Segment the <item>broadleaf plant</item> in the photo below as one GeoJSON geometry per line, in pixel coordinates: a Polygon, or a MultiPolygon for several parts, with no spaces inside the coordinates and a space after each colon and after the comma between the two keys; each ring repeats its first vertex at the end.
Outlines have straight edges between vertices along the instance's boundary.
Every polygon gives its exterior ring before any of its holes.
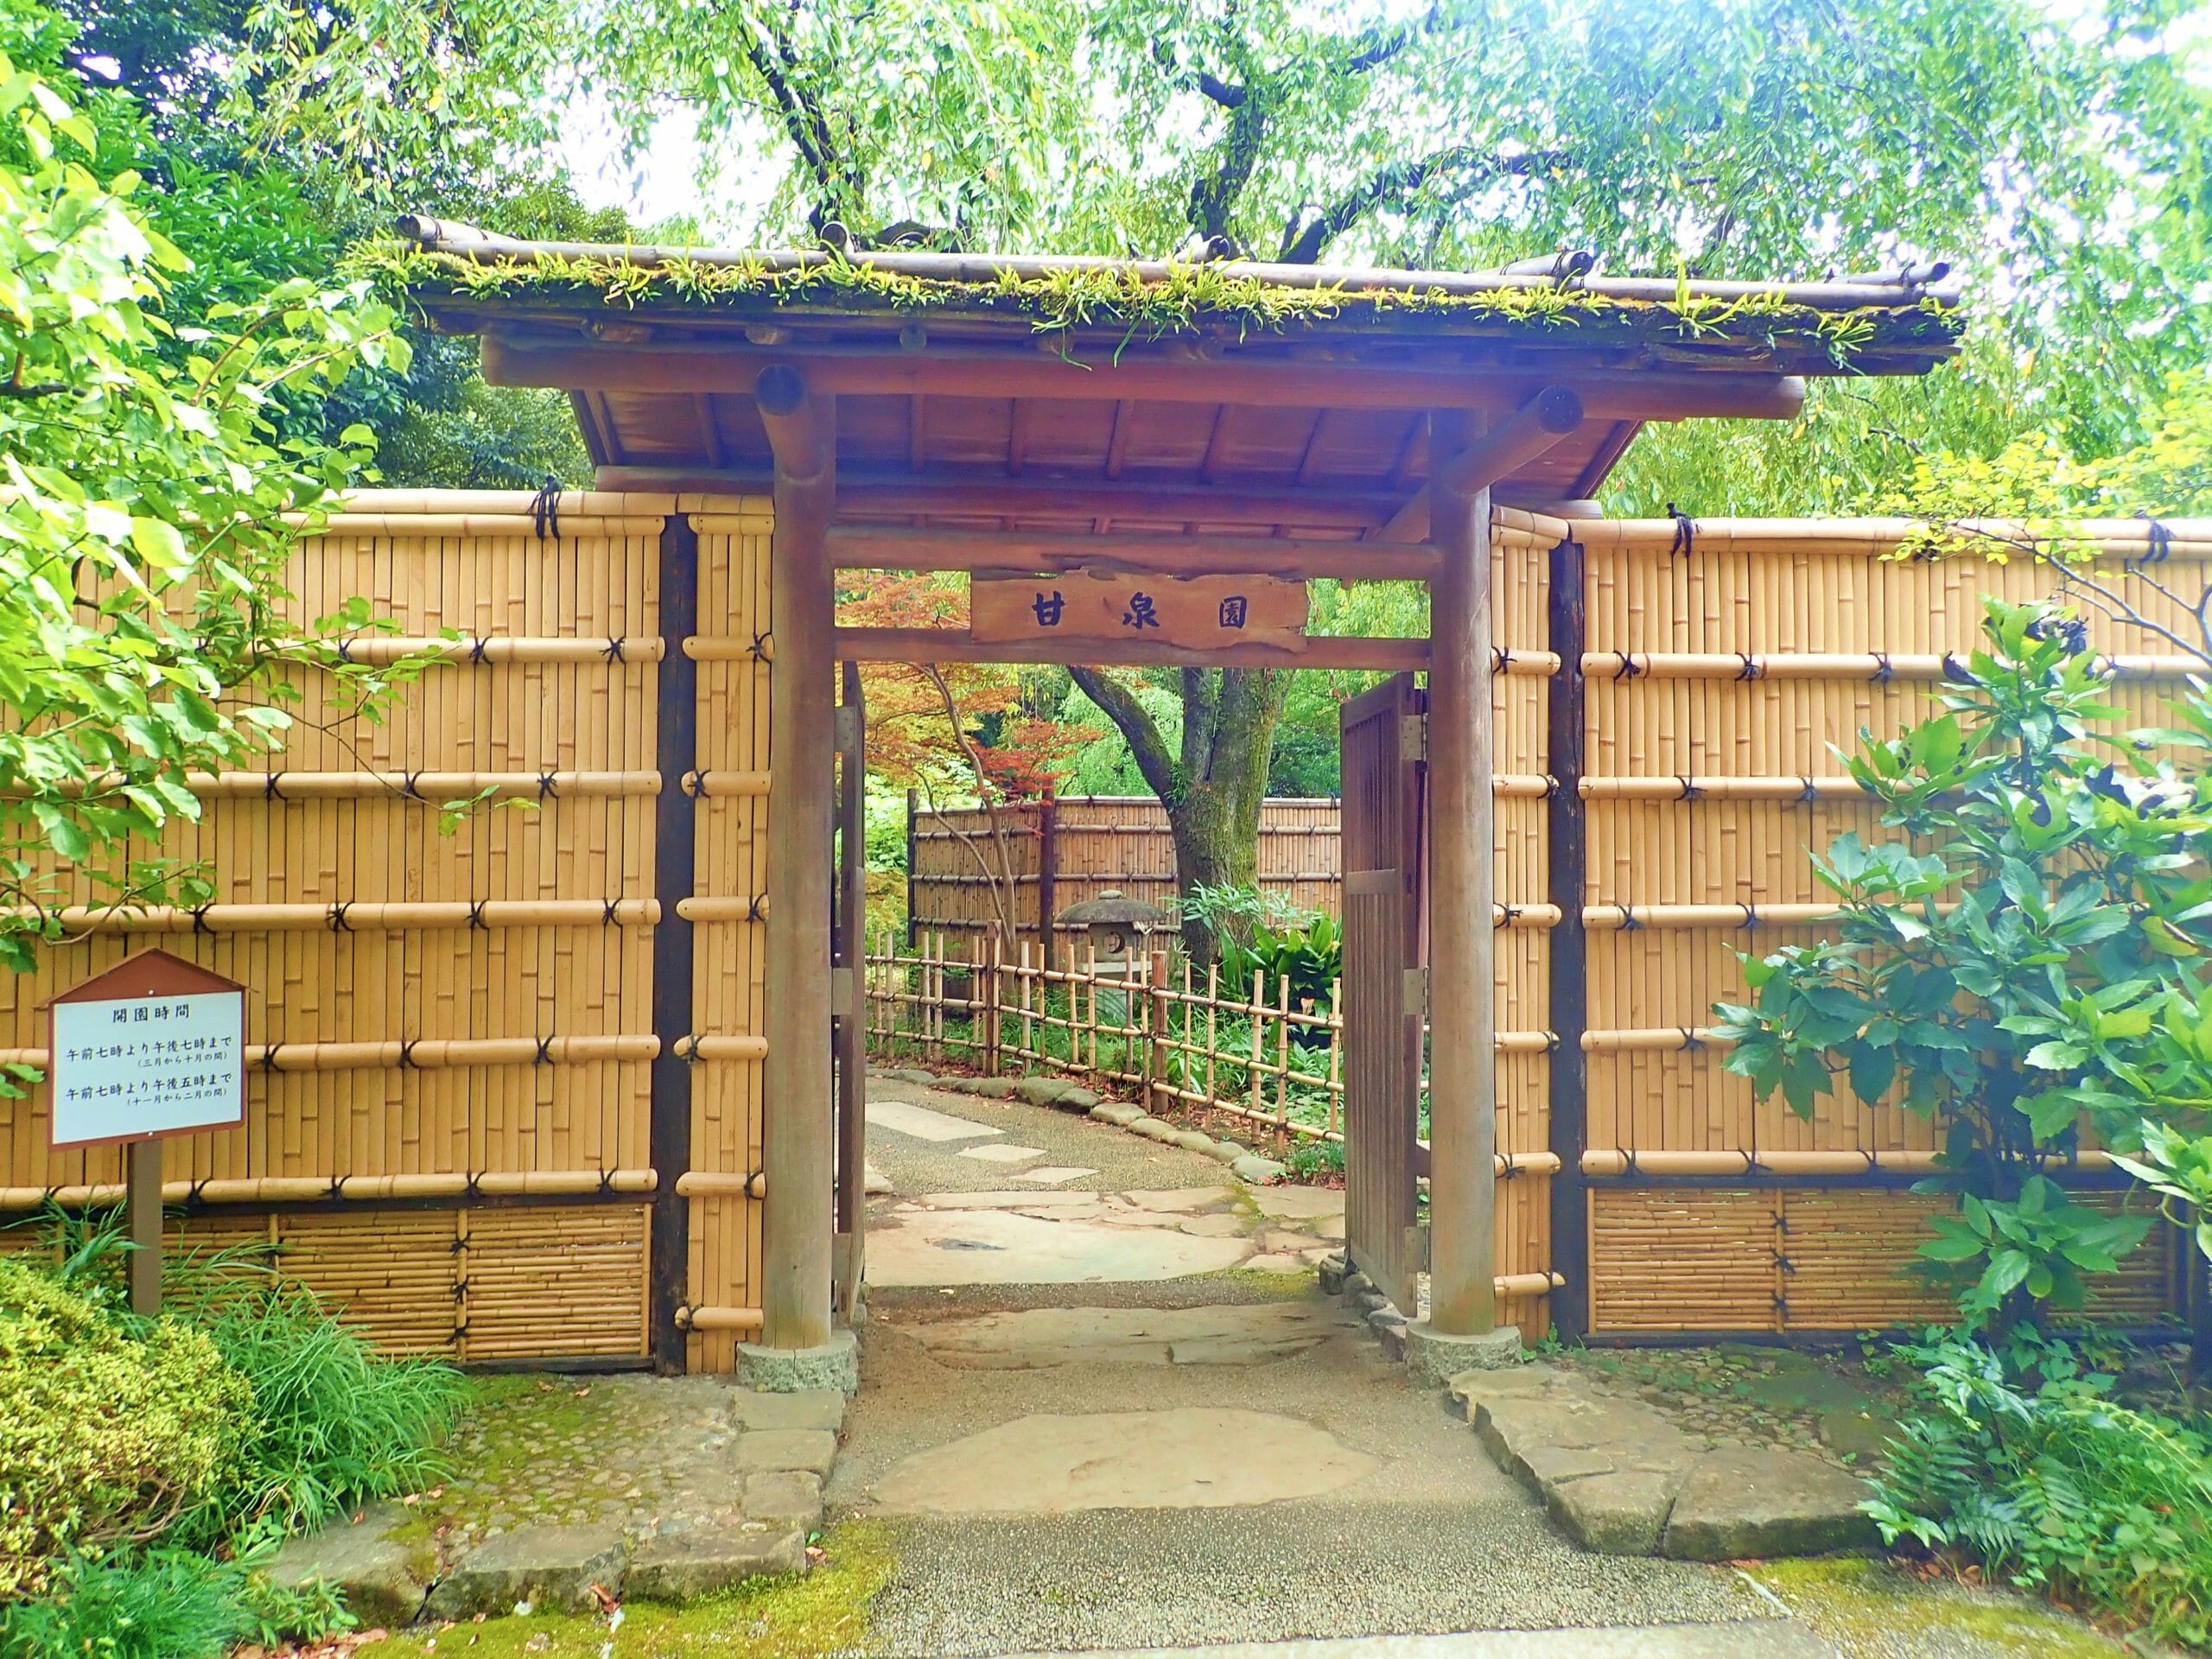
{"type": "MultiPolygon", "coordinates": [[[[1961,1309],[1969,1330],[2040,1321],[2045,1308],[2079,1308],[2086,1274],[2111,1270],[2146,1234],[2147,1214],[2113,1214],[2073,1201],[2058,1179],[2088,1134],[2139,1162],[2203,1129],[2212,1071],[2197,1038],[2211,1009],[2212,886],[2201,857],[2212,830],[2212,796],[2202,770],[2187,776],[2152,747],[2174,733],[2110,736],[2112,664],[2089,652],[2085,626],[2062,605],[1986,601],[1986,647],[1947,665],[1936,716],[1842,758],[1894,839],[1839,838],[1814,868],[1838,900],[1834,938],[1745,961],[1752,1003],[1718,1005],[1727,1067],[1807,1118],[1840,1084],[1869,1106],[1894,1099],[1942,1126],[1941,1173],[1923,1187],[1954,1193],[1959,1205],[1921,1253],[1964,1280],[1961,1309]]],[[[2189,707],[2202,721],[2201,687],[2189,707]]]]}

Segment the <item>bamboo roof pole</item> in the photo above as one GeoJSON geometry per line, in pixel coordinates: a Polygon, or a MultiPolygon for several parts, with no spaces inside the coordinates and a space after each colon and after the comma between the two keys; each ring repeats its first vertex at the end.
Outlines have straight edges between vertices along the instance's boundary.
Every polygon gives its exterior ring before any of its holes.
{"type": "Polygon", "coordinates": [[[1488,487],[1549,450],[1581,425],[1585,416],[1584,400],[1573,388],[1555,384],[1538,392],[1481,438],[1434,467],[1434,475],[1377,531],[1374,539],[1382,542],[1417,542],[1430,535],[1433,508],[1440,486],[1465,496],[1488,487]]]}
{"type": "Polygon", "coordinates": [[[760,1274],[764,1346],[782,1351],[818,1348],[830,1341],[834,1174],[830,937],[835,648],[833,567],[826,544],[836,488],[835,404],[787,365],[762,370],[753,391],[776,459],[770,576],[771,625],[778,642],[771,669],[768,911],[765,960],[765,1023],[779,1038],[766,1063],[762,1160],[771,1181],[765,1204],[760,1274]]]}

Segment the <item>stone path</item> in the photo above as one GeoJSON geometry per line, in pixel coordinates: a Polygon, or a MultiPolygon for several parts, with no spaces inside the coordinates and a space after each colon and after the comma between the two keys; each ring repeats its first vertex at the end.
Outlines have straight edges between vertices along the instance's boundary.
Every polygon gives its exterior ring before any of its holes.
{"type": "Polygon", "coordinates": [[[1603,1553],[1718,1561],[1872,1547],[1877,1541],[1872,1522],[1857,1509],[1869,1490],[1863,1480],[1806,1452],[1773,1446],[1725,1445],[1685,1433],[1648,1405],[1559,1368],[1533,1363],[1510,1370],[1469,1373],[1452,1381],[1450,1398],[1497,1461],[1542,1500],[1548,1514],[1579,1544],[1603,1553]]]}
{"type": "Polygon", "coordinates": [[[615,1594],[683,1600],[756,1574],[803,1570],[808,1538],[822,1521],[822,1484],[835,1458],[846,1402],[839,1394],[754,1395],[718,1378],[605,1375],[485,1378],[480,1405],[452,1447],[453,1478],[404,1503],[373,1505],[355,1522],[287,1543],[272,1570],[287,1583],[320,1577],[345,1589],[350,1608],[367,1624],[404,1625],[419,1616],[444,1619],[508,1611],[518,1603],[590,1610],[594,1583],[615,1594]]]}

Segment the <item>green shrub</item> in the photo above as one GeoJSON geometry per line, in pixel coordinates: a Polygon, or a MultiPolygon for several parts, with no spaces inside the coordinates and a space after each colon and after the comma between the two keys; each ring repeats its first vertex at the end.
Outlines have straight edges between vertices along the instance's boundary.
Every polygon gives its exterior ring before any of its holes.
{"type": "Polygon", "coordinates": [[[1345,1153],[1343,1142],[1321,1139],[1300,1141],[1289,1149],[1286,1165],[1294,1179],[1310,1180],[1343,1173],[1345,1167],[1345,1153]]]}
{"type": "Polygon", "coordinates": [[[0,1604],[41,1590],[54,1559],[70,1550],[150,1540],[234,1479],[253,1400],[251,1388],[207,1335],[168,1318],[133,1330],[107,1315],[97,1304],[31,1262],[0,1262],[0,1604]]]}
{"type": "Polygon", "coordinates": [[[0,1659],[61,1659],[61,1656],[99,1656],[100,1659],[214,1659],[254,1630],[254,1621],[243,1599],[243,1569],[184,1551],[155,1550],[138,1556],[99,1560],[73,1556],[56,1566],[48,1595],[0,1609],[0,1659]]]}
{"type": "Polygon", "coordinates": [[[464,1408],[467,1384],[453,1368],[433,1362],[379,1357],[307,1287],[273,1269],[266,1253],[232,1252],[182,1262],[174,1273],[168,1305],[176,1317],[205,1333],[231,1367],[251,1384],[254,1409],[229,1476],[183,1532],[191,1541],[215,1543],[240,1535],[309,1530],[365,1500],[403,1495],[430,1483],[441,1471],[436,1452],[464,1408]]]}
{"type": "Polygon", "coordinates": [[[2124,1616],[2160,1638],[2202,1647],[2212,1638],[2212,1444],[2201,1429],[2121,1405],[2108,1396],[2109,1379],[2088,1371],[2066,1345],[2019,1332],[2000,1350],[1949,1337],[1904,1352],[1923,1372],[1916,1387],[1920,1410],[1891,1443],[1869,1509],[1888,1542],[1910,1538],[1925,1548],[1957,1550],[1979,1559],[1989,1572],[2124,1616]]]}

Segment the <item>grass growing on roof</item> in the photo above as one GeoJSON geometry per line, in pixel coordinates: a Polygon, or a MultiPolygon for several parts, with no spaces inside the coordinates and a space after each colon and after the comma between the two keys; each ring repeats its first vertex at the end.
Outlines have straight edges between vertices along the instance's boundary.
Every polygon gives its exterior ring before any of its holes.
{"type": "Polygon", "coordinates": [[[1777,289],[1730,297],[1692,294],[1685,284],[1673,300],[1630,300],[1541,283],[1464,294],[1443,289],[1277,284],[1203,262],[1171,264],[1164,276],[1141,275],[1134,266],[1110,264],[1027,275],[1001,268],[990,282],[925,277],[842,258],[786,269],[753,257],[711,262],[674,257],[650,263],[602,256],[475,259],[382,238],[358,245],[349,254],[350,269],[419,297],[533,298],[615,308],[772,312],[786,307],[1027,317],[1037,332],[1067,334],[1084,328],[1120,330],[1126,342],[1161,340],[1229,326],[1241,337],[1331,323],[1402,333],[1575,331],[1591,345],[1720,341],[1810,346],[1842,365],[1859,351],[1885,345],[1948,345],[1964,328],[1959,311],[1933,300],[1837,311],[1793,302],[1777,289]]]}

